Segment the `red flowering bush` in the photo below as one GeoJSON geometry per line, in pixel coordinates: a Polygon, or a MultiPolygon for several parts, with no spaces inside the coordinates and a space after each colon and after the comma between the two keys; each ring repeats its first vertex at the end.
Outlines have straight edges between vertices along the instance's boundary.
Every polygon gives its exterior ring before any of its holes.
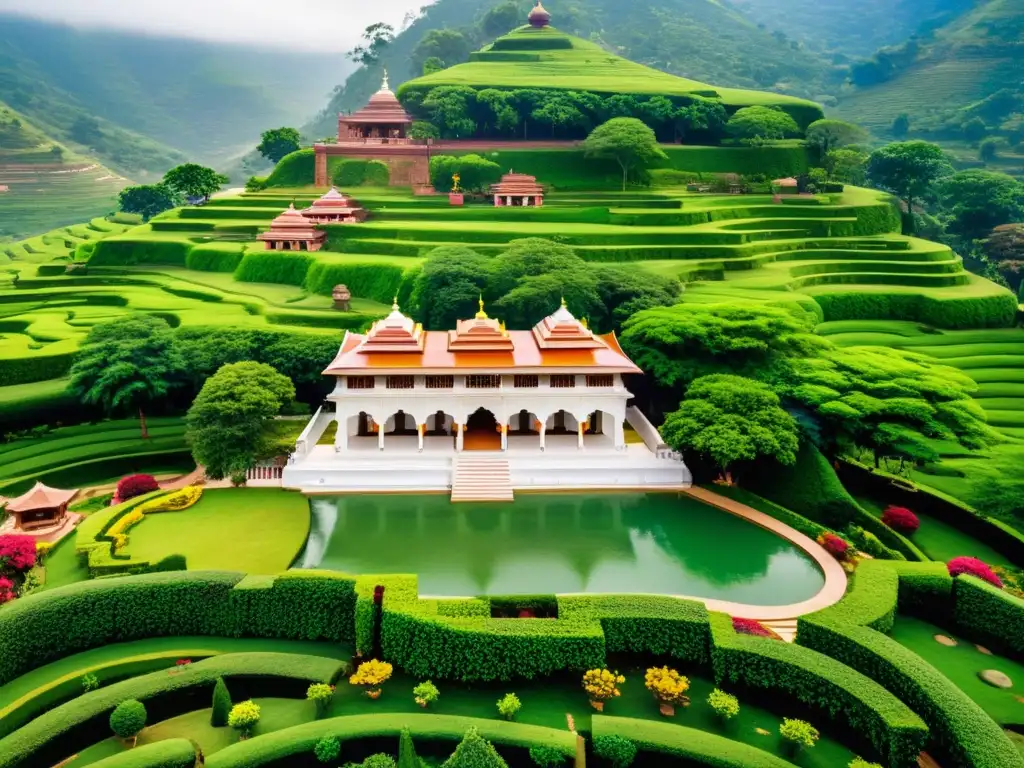
{"type": "Polygon", "coordinates": [[[3,604],[14,599],[16,595],[14,583],[8,578],[0,576],[0,604],[3,604]]]}
{"type": "Polygon", "coordinates": [[[965,574],[974,576],[1002,589],[1003,584],[999,577],[990,566],[977,558],[962,556],[954,558],[948,562],[947,567],[949,574],[954,577],[965,574]]]}
{"type": "Polygon", "coordinates": [[[829,532],[825,532],[818,537],[817,541],[825,550],[837,560],[842,561],[846,558],[849,552],[850,546],[845,540],[838,536],[829,532]]]}
{"type": "Polygon", "coordinates": [[[0,537],[0,572],[9,573],[22,573],[31,569],[36,563],[37,555],[35,538],[27,535],[8,534],[0,537]]]}
{"type": "Polygon", "coordinates": [[[920,526],[920,519],[909,509],[902,507],[891,505],[884,510],[881,520],[884,524],[896,531],[906,534],[910,534],[918,530],[920,526]]]}
{"type": "Polygon", "coordinates": [[[732,624],[734,629],[737,633],[742,634],[775,639],[781,639],[777,633],[756,620],[737,617],[732,617],[732,624]]]}
{"type": "Polygon", "coordinates": [[[140,474],[123,477],[118,483],[114,499],[118,502],[123,502],[139,496],[159,490],[159,486],[155,478],[150,475],[140,474]]]}

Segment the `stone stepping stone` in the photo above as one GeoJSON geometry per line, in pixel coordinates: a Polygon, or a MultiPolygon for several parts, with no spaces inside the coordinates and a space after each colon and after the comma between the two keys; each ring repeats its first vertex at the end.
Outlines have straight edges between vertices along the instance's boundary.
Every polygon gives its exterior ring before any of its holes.
{"type": "Polygon", "coordinates": [[[991,656],[993,655],[992,651],[981,645],[976,644],[975,647],[978,652],[984,655],[991,656]]]}
{"type": "Polygon", "coordinates": [[[1002,689],[1008,689],[1012,687],[1013,683],[1009,676],[1004,673],[997,670],[985,670],[978,673],[979,678],[984,682],[994,687],[1002,689]]]}
{"type": "Polygon", "coordinates": [[[954,647],[958,645],[957,641],[953,638],[944,635],[938,634],[934,636],[935,641],[941,645],[948,647],[954,647]]]}

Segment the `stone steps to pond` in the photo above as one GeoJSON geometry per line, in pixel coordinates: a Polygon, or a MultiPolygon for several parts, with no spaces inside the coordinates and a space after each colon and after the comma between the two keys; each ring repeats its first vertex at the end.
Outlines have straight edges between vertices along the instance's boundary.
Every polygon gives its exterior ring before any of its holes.
{"type": "Polygon", "coordinates": [[[777,634],[785,641],[791,643],[795,641],[797,630],[797,619],[780,619],[778,620],[770,620],[762,622],[765,626],[773,631],[777,634]]]}
{"type": "Polygon", "coordinates": [[[489,501],[500,502],[510,502],[514,500],[510,469],[508,461],[499,457],[483,456],[467,456],[463,455],[455,459],[454,464],[451,497],[452,503],[489,501]]]}

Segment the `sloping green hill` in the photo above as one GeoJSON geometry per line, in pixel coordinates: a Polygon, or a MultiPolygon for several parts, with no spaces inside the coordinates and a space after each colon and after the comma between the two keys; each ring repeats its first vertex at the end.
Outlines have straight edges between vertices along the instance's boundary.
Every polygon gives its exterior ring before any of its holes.
{"type": "Polygon", "coordinates": [[[115,208],[117,193],[129,182],[94,159],[72,153],[22,116],[0,101],[0,243],[7,239],[19,239],[102,215],[115,208]]]}
{"type": "Polygon", "coordinates": [[[492,88],[528,88],[585,91],[606,94],[620,93],[702,97],[720,100],[728,109],[756,105],[780,106],[805,125],[822,115],[820,106],[812,102],[771,92],[721,88],[660,71],[607,52],[598,45],[548,27],[539,29],[524,25],[471,56],[471,61],[405,83],[398,92],[399,99],[415,102],[417,97],[438,86],[467,86],[479,89],[492,88]]]}

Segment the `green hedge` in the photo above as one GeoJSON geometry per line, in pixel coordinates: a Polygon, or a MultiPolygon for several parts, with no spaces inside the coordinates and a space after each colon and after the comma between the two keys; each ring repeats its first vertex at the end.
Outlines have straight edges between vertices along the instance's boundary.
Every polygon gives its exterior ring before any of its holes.
{"type": "Polygon", "coordinates": [[[712,655],[716,681],[737,683],[753,688],[784,691],[803,703],[816,709],[824,709],[833,720],[840,716],[843,723],[865,737],[887,761],[890,768],[906,768],[914,764],[927,739],[928,730],[921,718],[877,682],[828,656],[803,647],[769,639],[736,634],[729,616],[722,614],[712,615],[713,644],[712,655]]]}
{"type": "Polygon", "coordinates": [[[793,768],[793,763],[752,746],[701,730],[657,721],[594,715],[592,719],[592,738],[616,736],[630,740],[643,752],[669,756],[687,761],[687,765],[709,766],[713,768],[793,768]]]}
{"type": "Polygon", "coordinates": [[[299,286],[303,285],[310,267],[314,262],[314,257],[307,252],[259,251],[250,251],[244,255],[234,274],[235,280],[244,282],[277,283],[299,286]]]}
{"type": "Polygon", "coordinates": [[[107,716],[118,704],[127,699],[147,700],[191,689],[211,690],[218,677],[270,678],[306,682],[332,683],[348,669],[346,663],[332,658],[284,653],[240,653],[223,655],[193,663],[170,674],[163,670],[105,686],[52,709],[0,740],[0,768],[26,768],[30,765],[45,764],[38,760],[33,761],[33,755],[56,740],[63,741],[68,733],[94,719],[107,716]]]}
{"type": "Polygon", "coordinates": [[[345,284],[354,297],[369,299],[389,305],[395,296],[399,294],[408,271],[399,265],[383,263],[332,263],[328,261],[316,261],[309,269],[305,278],[305,288],[312,293],[329,296],[337,284],[345,284]]]}
{"type": "Polygon", "coordinates": [[[955,597],[954,619],[958,628],[971,638],[1017,659],[1024,657],[1024,600],[972,576],[960,576],[953,580],[953,590],[955,597]]]}
{"type": "Polygon", "coordinates": [[[174,738],[136,747],[128,751],[91,763],[91,768],[194,768],[199,764],[198,757],[200,753],[198,746],[188,739],[174,738]]]}
{"type": "Polygon", "coordinates": [[[276,576],[247,577],[240,573],[191,571],[150,574],[88,581],[25,597],[0,608],[0,685],[47,662],[112,642],[163,636],[210,635],[234,637],[270,637],[345,642],[353,640],[354,579],[334,572],[292,571],[276,576]]]}
{"type": "Polygon", "coordinates": [[[75,351],[51,355],[40,354],[17,358],[0,358],[0,387],[36,383],[61,378],[67,375],[74,361],[75,351]]]}
{"type": "Polygon", "coordinates": [[[212,243],[194,246],[186,256],[186,266],[191,270],[214,272],[234,272],[238,267],[242,259],[244,248],[243,244],[225,243],[212,243]]]}
{"type": "Polygon", "coordinates": [[[475,727],[481,736],[500,748],[511,747],[523,750],[536,746],[546,746],[561,752],[568,759],[575,755],[576,736],[568,731],[505,721],[446,715],[396,713],[348,716],[315,721],[278,731],[232,745],[209,756],[206,762],[207,768],[254,768],[275,763],[279,765],[287,759],[310,754],[319,738],[335,736],[345,745],[363,739],[394,739],[395,748],[391,752],[397,752],[397,740],[403,728],[408,727],[417,746],[432,742],[441,742],[454,747],[471,727],[475,727]]]}
{"type": "Polygon", "coordinates": [[[939,761],[960,768],[1024,768],[1024,759],[993,719],[977,704],[936,669],[914,653],[872,626],[887,629],[898,587],[891,575],[881,575],[886,569],[897,575],[898,582],[907,578],[918,581],[912,589],[921,593],[936,586],[937,571],[929,576],[918,567],[883,561],[861,563],[851,592],[839,603],[825,610],[799,618],[797,641],[871,677],[913,708],[930,727],[933,740],[941,750],[939,761]]]}
{"type": "MultiPolygon", "coordinates": [[[[386,187],[390,182],[390,168],[385,162],[378,160],[356,160],[346,159],[341,162],[333,169],[332,180],[336,186],[345,188],[359,186],[386,187]]],[[[305,184],[312,183],[308,179],[305,184]]]]}
{"type": "Polygon", "coordinates": [[[78,398],[68,391],[68,379],[53,379],[28,383],[35,385],[29,390],[9,390],[0,401],[0,428],[3,432],[40,426],[44,424],[71,423],[92,418],[100,414],[97,408],[83,405],[78,398]]]}
{"type": "Polygon", "coordinates": [[[313,184],[315,176],[315,149],[301,149],[286,156],[279,161],[266,181],[267,187],[299,187],[313,184]]]}
{"type": "Polygon", "coordinates": [[[990,296],[940,299],[923,293],[917,294],[870,292],[845,292],[816,294],[814,298],[821,306],[827,321],[860,319],[886,319],[918,322],[945,329],[963,329],[1013,326],[1017,311],[1017,300],[1008,290],[990,296]]]}
{"type": "Polygon", "coordinates": [[[143,237],[127,238],[107,238],[98,242],[88,262],[91,266],[131,266],[141,264],[162,264],[180,266],[185,266],[188,254],[193,245],[189,240],[148,239],[143,237]]]}

